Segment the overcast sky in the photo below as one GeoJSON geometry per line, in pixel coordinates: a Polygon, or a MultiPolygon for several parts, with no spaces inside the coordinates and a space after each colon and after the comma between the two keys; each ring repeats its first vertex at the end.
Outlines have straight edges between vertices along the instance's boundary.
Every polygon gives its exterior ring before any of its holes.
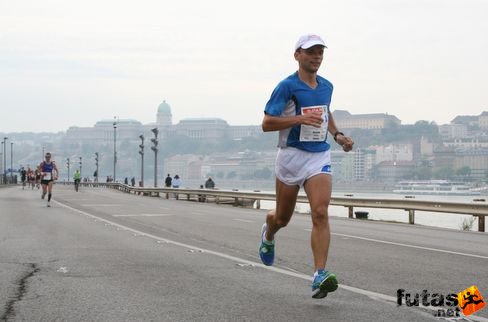
{"type": "Polygon", "coordinates": [[[77,2],[56,0],[0,0],[0,132],[44,131],[53,132],[66,130],[71,126],[92,126],[101,119],[135,119],[145,123],[155,122],[157,106],[164,100],[171,106],[174,122],[190,117],[217,117],[227,120],[231,125],[260,124],[265,104],[277,82],[295,71],[297,66],[293,56],[293,47],[300,34],[311,32],[322,35],[328,46],[320,73],[335,85],[331,109],[344,109],[354,114],[373,113],[388,113],[396,116],[405,124],[411,124],[418,120],[434,121],[439,124],[449,123],[456,115],[478,115],[488,108],[488,0],[314,0],[310,1],[260,0],[233,1],[229,0],[184,1],[146,0],[131,1],[115,0],[86,0],[77,2]]]}

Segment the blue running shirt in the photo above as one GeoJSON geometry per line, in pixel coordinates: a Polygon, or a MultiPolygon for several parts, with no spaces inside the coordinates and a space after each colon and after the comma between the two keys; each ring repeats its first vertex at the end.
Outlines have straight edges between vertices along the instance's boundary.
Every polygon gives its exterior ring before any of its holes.
{"type": "Polygon", "coordinates": [[[44,160],[41,165],[41,171],[43,175],[42,179],[45,180],[53,180],[54,178],[54,164],[53,162],[49,163],[46,163],[44,160]]]}
{"type": "Polygon", "coordinates": [[[317,75],[317,86],[314,90],[298,78],[298,72],[296,72],[280,82],[274,90],[265,108],[265,114],[272,116],[291,116],[300,115],[315,109],[321,111],[324,121],[321,128],[316,128],[304,125],[296,125],[291,128],[279,131],[279,138],[278,147],[294,147],[301,150],[312,152],[319,152],[329,150],[331,146],[326,142],[327,136],[329,107],[333,90],[333,85],[326,79],[317,75]]]}

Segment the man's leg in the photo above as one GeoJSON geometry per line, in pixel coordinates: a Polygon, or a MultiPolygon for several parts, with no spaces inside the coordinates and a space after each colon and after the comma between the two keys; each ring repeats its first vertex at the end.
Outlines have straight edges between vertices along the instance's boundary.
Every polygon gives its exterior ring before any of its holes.
{"type": "Polygon", "coordinates": [[[312,177],[306,181],[304,187],[310,204],[312,221],[311,245],[314,259],[314,266],[316,271],[319,269],[324,269],[327,261],[329,245],[330,243],[330,230],[328,218],[328,207],[330,202],[332,185],[332,176],[327,174],[320,174],[312,177]]]}
{"type": "Polygon", "coordinates": [[[53,185],[53,181],[50,181],[48,185],[48,193],[51,194],[52,194],[53,185]]]}
{"type": "Polygon", "coordinates": [[[41,183],[42,189],[42,193],[41,198],[44,199],[47,192],[47,184],[43,183],[41,183]]]}
{"type": "Polygon", "coordinates": [[[268,241],[272,241],[274,239],[274,235],[278,232],[278,230],[286,226],[289,222],[292,216],[295,209],[297,195],[300,187],[296,185],[292,186],[286,184],[277,179],[276,180],[276,208],[268,212],[266,220],[267,225],[267,229],[265,237],[268,241]]]}
{"type": "Polygon", "coordinates": [[[48,184],[47,189],[48,187],[48,200],[47,202],[49,207],[50,205],[50,203],[52,195],[53,181],[50,181],[48,184]]]}
{"type": "Polygon", "coordinates": [[[267,215],[266,222],[262,227],[261,236],[261,241],[259,249],[259,252],[261,260],[265,265],[269,266],[273,265],[275,256],[274,247],[274,236],[277,232],[280,229],[288,224],[294,211],[299,186],[290,186],[283,183],[276,179],[276,209],[269,211],[267,215]]]}
{"type": "Polygon", "coordinates": [[[315,271],[312,284],[312,298],[322,298],[326,297],[328,293],[336,290],[338,286],[337,277],[332,273],[325,269],[327,261],[328,253],[330,242],[330,230],[328,218],[328,207],[330,202],[332,183],[332,177],[328,174],[319,174],[307,180],[304,186],[310,203],[312,222],[311,244],[314,260],[315,271]]]}

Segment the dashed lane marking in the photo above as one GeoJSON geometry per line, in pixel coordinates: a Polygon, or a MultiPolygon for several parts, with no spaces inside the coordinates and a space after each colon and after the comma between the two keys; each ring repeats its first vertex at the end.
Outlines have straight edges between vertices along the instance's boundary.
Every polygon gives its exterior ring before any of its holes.
{"type": "MultiPolygon", "coordinates": [[[[433,248],[401,243],[394,242],[364,237],[345,234],[337,233],[331,233],[331,235],[339,236],[343,237],[363,240],[373,242],[386,244],[404,247],[432,251],[451,254],[464,256],[483,259],[488,259],[488,256],[459,252],[442,249],[433,248]]],[[[311,231],[311,229],[306,228],[305,231],[311,231]]]]}

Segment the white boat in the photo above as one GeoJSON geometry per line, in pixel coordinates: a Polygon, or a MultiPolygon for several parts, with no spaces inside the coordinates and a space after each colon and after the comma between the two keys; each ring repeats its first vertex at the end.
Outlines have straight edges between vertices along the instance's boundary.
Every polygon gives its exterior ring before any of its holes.
{"type": "Polygon", "coordinates": [[[446,180],[428,180],[426,181],[402,181],[395,185],[393,192],[398,194],[429,195],[480,195],[480,191],[477,191],[464,183],[458,182],[453,182],[446,180]]]}

